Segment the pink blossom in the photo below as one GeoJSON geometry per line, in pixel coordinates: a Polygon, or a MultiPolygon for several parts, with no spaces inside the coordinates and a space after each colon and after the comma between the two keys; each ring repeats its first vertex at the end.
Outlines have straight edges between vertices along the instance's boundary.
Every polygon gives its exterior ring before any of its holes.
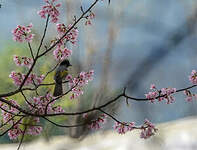
{"type": "Polygon", "coordinates": [[[192,96],[187,96],[186,99],[186,101],[191,102],[192,100],[192,96]]]}
{"type": "Polygon", "coordinates": [[[70,50],[66,48],[62,49],[59,47],[57,47],[53,52],[53,54],[56,60],[61,61],[67,58],[72,54],[72,50],[70,50]]]}
{"type": "Polygon", "coordinates": [[[57,106],[52,108],[55,114],[56,113],[63,113],[64,111],[62,107],[61,106],[57,106]]]}
{"type": "Polygon", "coordinates": [[[155,84],[151,84],[150,87],[151,90],[156,89],[156,88],[155,84]]]}
{"type": "Polygon", "coordinates": [[[195,94],[193,95],[196,100],[197,100],[197,94],[195,94]]]}
{"type": "Polygon", "coordinates": [[[27,42],[31,42],[34,36],[35,35],[30,33],[31,31],[31,29],[33,25],[30,23],[31,24],[25,27],[26,26],[22,26],[18,25],[17,28],[12,31],[13,36],[13,40],[17,42],[22,42],[26,41],[27,42]]]}
{"type": "Polygon", "coordinates": [[[82,87],[87,84],[93,79],[94,72],[95,71],[91,70],[88,72],[81,72],[79,75],[79,77],[75,78],[69,80],[69,88],[72,89],[72,93],[70,99],[75,99],[79,97],[79,96],[83,94],[83,92],[82,87]]]}
{"type": "Polygon", "coordinates": [[[161,90],[161,94],[164,95],[165,95],[164,98],[165,99],[167,100],[167,104],[173,103],[174,101],[174,97],[171,95],[176,92],[176,88],[162,88],[161,90]]]}
{"type": "Polygon", "coordinates": [[[93,12],[89,12],[91,13],[86,17],[86,20],[85,25],[92,25],[91,20],[93,20],[95,18],[95,14],[93,12]]]}
{"type": "Polygon", "coordinates": [[[19,125],[15,125],[13,128],[8,131],[8,134],[9,138],[13,140],[13,139],[17,139],[19,136],[23,134],[23,132],[19,127],[19,125]]]}
{"type": "Polygon", "coordinates": [[[155,102],[153,101],[157,98],[155,97],[158,97],[158,92],[156,91],[152,92],[147,93],[149,94],[145,94],[146,98],[150,100],[152,101],[150,102],[155,102]]]}
{"type": "Polygon", "coordinates": [[[64,111],[61,106],[54,106],[54,101],[52,104],[51,101],[55,98],[49,93],[48,93],[44,96],[42,96],[34,97],[28,101],[32,104],[30,106],[29,103],[27,103],[29,108],[31,109],[33,113],[41,114],[45,114],[45,112],[48,113],[59,113],[64,112],[64,111]]]}
{"type": "Polygon", "coordinates": [[[134,130],[136,127],[135,128],[135,123],[133,122],[125,123],[127,122],[120,122],[122,123],[118,122],[115,122],[115,124],[113,128],[115,129],[113,130],[115,130],[120,134],[125,134],[126,132],[134,130]]]}
{"type": "Polygon", "coordinates": [[[127,131],[131,131],[135,129],[135,122],[130,122],[129,124],[128,122],[127,131]]]}
{"type": "Polygon", "coordinates": [[[81,116],[84,118],[88,118],[88,113],[85,113],[81,116]]]}
{"type": "Polygon", "coordinates": [[[27,129],[26,134],[33,135],[39,135],[42,131],[43,130],[41,126],[29,126],[27,129]]]}
{"type": "Polygon", "coordinates": [[[191,102],[194,96],[195,99],[197,99],[197,94],[192,94],[190,90],[184,90],[183,92],[185,96],[186,94],[186,98],[184,99],[188,102],[191,102]]]}
{"type": "Polygon", "coordinates": [[[90,19],[94,19],[95,18],[95,14],[92,12],[91,11],[88,17],[90,19]]]}
{"type": "MultiPolygon", "coordinates": [[[[9,76],[11,78],[12,78],[13,81],[16,86],[20,86],[25,78],[26,75],[19,72],[18,73],[14,71],[13,70],[9,76]]],[[[34,84],[40,84],[44,79],[44,75],[38,76],[37,75],[32,73],[33,74],[30,74],[26,80],[25,85],[34,84]]]]}
{"type": "Polygon", "coordinates": [[[20,86],[22,82],[24,77],[23,74],[15,72],[16,71],[12,71],[10,75],[8,76],[13,79],[15,85],[20,86]]]}
{"type": "Polygon", "coordinates": [[[63,24],[58,24],[56,25],[58,33],[60,36],[63,36],[67,31],[68,32],[68,33],[66,35],[63,40],[69,41],[73,44],[75,44],[77,42],[78,32],[79,32],[77,28],[75,28],[71,29],[72,30],[70,31],[69,32],[68,31],[72,26],[72,24],[70,24],[67,26],[66,26],[63,24]]]}
{"type": "Polygon", "coordinates": [[[176,88],[162,88],[161,90],[161,94],[164,95],[169,95],[176,92],[176,88]]]}
{"type": "Polygon", "coordinates": [[[34,82],[38,85],[42,83],[45,78],[45,75],[36,76],[35,74],[33,81],[34,79],[34,82]]]}
{"type": "Polygon", "coordinates": [[[88,126],[88,128],[96,130],[96,129],[100,129],[102,125],[106,122],[106,117],[108,117],[104,114],[103,114],[100,116],[95,120],[91,122],[88,126]]]}
{"type": "Polygon", "coordinates": [[[85,25],[92,25],[91,20],[86,20],[85,25]]]}
{"type": "Polygon", "coordinates": [[[14,55],[14,58],[13,59],[16,65],[19,66],[25,66],[29,68],[30,68],[33,63],[33,59],[31,58],[26,57],[22,57],[14,55]]]}
{"type": "Polygon", "coordinates": [[[140,137],[146,139],[150,137],[155,134],[155,133],[157,130],[155,127],[149,120],[145,119],[144,124],[141,128],[142,129],[140,137]]]}
{"type": "Polygon", "coordinates": [[[192,70],[191,75],[189,75],[189,81],[193,84],[197,84],[197,74],[196,70],[192,70]]]}
{"type": "MultiPolygon", "coordinates": [[[[32,125],[35,124],[35,125],[35,126],[31,126],[27,126],[27,130],[26,130],[25,134],[33,135],[37,135],[41,133],[42,129],[42,127],[38,126],[36,126],[36,124],[37,123],[39,123],[40,122],[38,117],[36,117],[32,119],[31,122],[32,125]]],[[[20,128],[19,124],[18,124],[13,127],[14,128],[8,131],[8,136],[9,134],[10,139],[15,139],[21,135],[23,134],[23,132],[20,128]]]]}
{"type": "Polygon", "coordinates": [[[115,123],[115,124],[113,128],[115,129],[113,130],[115,130],[120,134],[124,134],[128,131],[127,128],[126,123],[122,122],[124,123],[116,122],[115,123]]]}
{"type": "Polygon", "coordinates": [[[70,74],[66,76],[66,80],[70,81],[72,78],[72,74],[71,76],[70,74]]]}
{"type": "MultiPolygon", "coordinates": [[[[4,108],[0,111],[2,112],[3,122],[5,122],[10,121],[7,123],[12,124],[14,120],[12,119],[13,115],[13,114],[17,114],[19,112],[16,108],[6,105],[8,104],[1,103],[1,108],[4,108]],[[8,111],[3,111],[6,110],[8,111]]],[[[19,106],[15,100],[12,99],[8,101],[11,102],[9,103],[16,105],[14,106],[19,106]]]]}
{"type": "Polygon", "coordinates": [[[38,14],[42,17],[40,18],[44,18],[45,19],[47,14],[48,15],[51,17],[51,22],[56,23],[58,20],[58,18],[60,14],[57,8],[61,6],[61,5],[60,3],[56,4],[54,3],[58,0],[45,0],[46,4],[46,6],[45,4],[39,12],[38,10],[38,14]]]}
{"type": "Polygon", "coordinates": [[[171,104],[170,103],[174,102],[175,98],[174,100],[174,97],[171,95],[176,92],[176,88],[162,88],[161,90],[157,90],[156,86],[153,84],[151,84],[150,88],[152,91],[147,94],[145,94],[146,98],[150,100],[152,102],[154,102],[157,97],[158,101],[161,101],[165,99],[167,102],[167,104],[171,104]]]}

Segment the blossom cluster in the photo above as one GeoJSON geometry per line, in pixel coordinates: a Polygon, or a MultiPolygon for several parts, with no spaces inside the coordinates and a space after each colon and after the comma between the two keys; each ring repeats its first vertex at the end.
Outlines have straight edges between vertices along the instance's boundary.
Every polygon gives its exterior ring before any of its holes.
{"type": "MultiPolygon", "coordinates": [[[[23,134],[24,134],[24,131],[22,129],[23,119],[20,120],[16,119],[15,118],[15,114],[19,113],[19,112],[16,108],[6,105],[8,104],[0,103],[0,106],[2,114],[3,119],[2,122],[4,124],[13,126],[11,127],[13,128],[8,131],[8,135],[10,139],[16,139],[23,134]],[[5,110],[7,111],[4,111],[5,110]]],[[[42,127],[40,126],[36,126],[36,124],[40,122],[39,118],[37,117],[33,117],[35,118],[31,118],[31,126],[28,126],[26,131],[25,134],[33,135],[37,135],[41,133],[42,129],[42,127]]],[[[15,100],[12,99],[8,101],[14,105],[19,107],[19,106],[15,100]]]]}
{"type": "MultiPolygon", "coordinates": [[[[21,120],[15,119],[15,114],[19,113],[19,112],[16,108],[9,106],[6,104],[0,102],[0,106],[2,114],[3,120],[2,118],[2,123],[7,125],[11,125],[12,127],[13,128],[8,131],[8,137],[9,135],[10,139],[16,139],[23,134],[35,135],[39,135],[42,131],[42,127],[38,125],[37,125],[40,121],[41,120],[37,117],[31,117],[27,119],[22,119],[21,120]],[[24,129],[23,125],[24,121],[25,120],[26,123],[28,119],[29,121],[28,120],[29,123],[25,126],[27,127],[25,133],[24,132],[22,129],[24,129]]],[[[32,113],[40,114],[51,113],[59,113],[64,112],[64,111],[61,106],[54,106],[54,102],[50,103],[53,99],[53,96],[50,94],[48,93],[44,96],[35,97],[27,102],[26,100],[26,102],[28,106],[32,113]]],[[[20,107],[19,106],[15,100],[9,100],[9,102],[16,106],[20,107]]]]}
{"type": "Polygon", "coordinates": [[[128,131],[133,131],[131,130],[135,129],[135,123],[133,122],[125,123],[127,122],[115,122],[115,125],[113,126],[114,130],[115,130],[120,134],[124,134],[128,131]]]}
{"type": "Polygon", "coordinates": [[[192,70],[191,75],[189,75],[189,80],[191,83],[196,85],[197,83],[197,71],[196,70],[192,70]]]}
{"type": "Polygon", "coordinates": [[[92,123],[88,124],[88,128],[91,129],[96,130],[101,128],[103,124],[105,124],[107,119],[107,115],[103,114],[101,115],[95,120],[94,120],[90,122],[92,123]]]}
{"type": "Polygon", "coordinates": [[[42,8],[39,12],[38,10],[38,14],[42,17],[40,18],[44,18],[45,19],[47,14],[48,15],[51,17],[51,20],[52,18],[51,22],[56,23],[58,20],[58,18],[60,14],[58,9],[56,9],[62,5],[60,3],[56,4],[54,3],[58,0],[44,0],[46,3],[46,5],[42,6],[42,8]]]}
{"type": "MultiPolygon", "coordinates": [[[[44,75],[36,76],[38,75],[31,73],[33,74],[30,74],[26,80],[24,85],[36,84],[37,85],[41,84],[44,79],[45,76],[44,75]]],[[[16,86],[20,86],[25,78],[26,76],[26,75],[19,72],[12,71],[10,75],[9,76],[13,81],[16,86]]]]}
{"type": "Polygon", "coordinates": [[[86,20],[85,25],[92,25],[91,20],[93,20],[95,18],[95,14],[92,12],[90,12],[89,15],[86,16],[86,20]]]}
{"type": "MultiPolygon", "coordinates": [[[[15,139],[19,136],[22,135],[23,131],[20,129],[19,124],[21,122],[20,120],[18,124],[17,121],[19,120],[14,119],[14,114],[17,114],[19,111],[15,108],[11,107],[6,104],[2,103],[0,103],[0,106],[2,114],[2,119],[3,117],[2,123],[4,124],[13,126],[13,128],[8,131],[8,135],[10,138],[11,139],[15,139]],[[7,111],[4,111],[5,110],[7,111]]],[[[15,100],[12,99],[8,101],[10,102],[10,103],[16,106],[19,106],[15,100]]]]}
{"type": "Polygon", "coordinates": [[[59,106],[54,106],[54,102],[50,102],[53,101],[54,97],[49,93],[48,93],[44,96],[33,97],[31,100],[29,100],[27,104],[28,104],[28,106],[32,111],[34,113],[38,114],[53,113],[59,113],[64,112],[64,111],[61,106],[57,105],[59,106]]]}
{"type": "Polygon", "coordinates": [[[62,48],[58,46],[53,52],[54,58],[58,61],[62,61],[69,57],[72,53],[72,50],[66,48],[62,48]]]}
{"type": "Polygon", "coordinates": [[[167,104],[169,104],[173,102],[174,102],[174,97],[171,95],[176,92],[176,88],[163,88],[160,90],[158,90],[154,84],[151,84],[150,88],[152,91],[147,94],[145,94],[146,98],[150,100],[152,102],[154,102],[156,98],[157,99],[159,100],[157,101],[161,101],[166,100],[167,102],[167,104]]]}
{"type": "Polygon", "coordinates": [[[189,90],[184,90],[183,92],[185,96],[186,94],[186,99],[185,97],[186,101],[191,102],[193,98],[197,100],[197,94],[190,93],[192,92],[189,90]]]}
{"type": "Polygon", "coordinates": [[[53,52],[54,57],[57,61],[61,61],[67,58],[72,54],[72,50],[69,49],[65,47],[65,43],[69,41],[70,42],[73,44],[76,44],[78,35],[78,31],[77,28],[75,28],[71,29],[72,25],[73,24],[68,24],[70,25],[66,26],[63,24],[57,24],[56,27],[57,27],[58,37],[54,40],[52,41],[52,45],[53,44],[58,41],[60,42],[58,43],[57,44],[56,48],[53,52]],[[59,39],[62,38],[61,40],[59,39]]]}
{"type": "Polygon", "coordinates": [[[75,99],[79,97],[79,96],[83,94],[83,89],[82,91],[83,86],[88,84],[90,80],[91,82],[92,78],[93,80],[94,70],[91,70],[87,72],[81,72],[79,75],[79,77],[74,78],[73,79],[71,75],[69,75],[65,78],[69,81],[69,88],[72,89],[72,93],[70,99],[75,99]]]}
{"type": "Polygon", "coordinates": [[[76,44],[78,35],[79,32],[77,28],[72,28],[71,30],[72,24],[70,24],[67,26],[62,23],[61,25],[60,23],[56,25],[57,31],[60,37],[64,35],[66,33],[67,33],[65,37],[62,39],[70,42],[73,44],[76,44]]]}
{"type": "Polygon", "coordinates": [[[24,26],[18,25],[17,28],[15,28],[12,32],[13,36],[13,40],[17,42],[20,42],[21,43],[25,41],[27,42],[31,42],[34,36],[34,34],[31,34],[31,29],[33,25],[32,24],[31,22],[28,26],[24,26]]]}
{"type": "Polygon", "coordinates": [[[24,131],[20,128],[24,128],[22,124],[23,124],[22,121],[22,120],[17,123],[19,124],[14,125],[13,128],[8,131],[8,135],[10,139],[16,139],[23,134],[34,135],[39,135],[42,131],[42,127],[35,124],[37,123],[41,122],[40,121],[38,117],[34,117],[36,118],[31,118],[31,122],[30,120],[31,124],[25,128],[28,128],[24,131]]]}
{"type": "Polygon", "coordinates": [[[144,123],[145,124],[140,127],[141,128],[141,132],[140,137],[144,139],[146,139],[154,135],[157,130],[153,124],[147,119],[145,119],[144,123]]]}
{"type": "MultiPolygon", "coordinates": [[[[13,118],[12,120],[13,114],[15,114],[19,112],[16,108],[8,106],[8,105],[1,102],[0,101],[0,106],[3,118],[3,123],[8,122],[9,123],[13,123],[13,118]],[[5,110],[7,111],[4,111],[5,110]]],[[[12,99],[8,101],[11,102],[9,103],[16,105],[14,106],[19,106],[15,100],[12,99]]]]}
{"type": "Polygon", "coordinates": [[[29,58],[24,56],[20,57],[22,56],[17,56],[15,54],[13,59],[16,65],[19,66],[25,66],[29,68],[30,68],[33,63],[33,59],[31,58],[29,58]]]}
{"type": "Polygon", "coordinates": [[[37,135],[41,134],[42,130],[43,130],[42,126],[39,126],[37,125],[40,121],[41,120],[37,117],[33,117],[35,118],[31,118],[31,123],[36,124],[34,125],[32,125],[28,126],[27,130],[26,130],[25,134],[33,135],[37,135]]]}
{"type": "Polygon", "coordinates": [[[115,122],[114,129],[115,130],[120,134],[124,134],[129,131],[131,131],[135,129],[139,129],[141,130],[140,137],[146,139],[150,137],[155,134],[155,133],[157,130],[155,127],[149,120],[145,119],[144,122],[144,124],[139,127],[136,127],[134,122],[115,122]]]}

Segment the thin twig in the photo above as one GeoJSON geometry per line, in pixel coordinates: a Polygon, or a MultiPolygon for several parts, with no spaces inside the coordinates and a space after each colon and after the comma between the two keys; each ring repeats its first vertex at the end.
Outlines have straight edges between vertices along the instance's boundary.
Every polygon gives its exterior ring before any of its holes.
{"type": "Polygon", "coordinates": [[[33,60],[35,59],[34,56],[32,48],[30,42],[28,42],[28,46],[33,60]]]}
{"type": "Polygon", "coordinates": [[[88,123],[84,123],[73,125],[64,125],[58,124],[45,117],[41,117],[44,119],[56,126],[61,127],[69,128],[83,126],[87,124],[88,123]]]}
{"type": "Polygon", "coordinates": [[[21,145],[22,145],[24,138],[25,133],[27,128],[27,126],[25,126],[21,139],[18,147],[17,150],[19,150],[21,145]]]}
{"type": "Polygon", "coordinates": [[[49,16],[48,14],[45,26],[44,31],[42,38],[40,42],[40,44],[37,51],[36,57],[38,57],[40,50],[44,40],[46,33],[49,21],[50,14],[49,16]]]}
{"type": "Polygon", "coordinates": [[[21,93],[24,98],[24,99],[26,102],[28,104],[32,107],[34,108],[35,106],[32,105],[27,99],[24,93],[23,92],[22,90],[21,93]]]}

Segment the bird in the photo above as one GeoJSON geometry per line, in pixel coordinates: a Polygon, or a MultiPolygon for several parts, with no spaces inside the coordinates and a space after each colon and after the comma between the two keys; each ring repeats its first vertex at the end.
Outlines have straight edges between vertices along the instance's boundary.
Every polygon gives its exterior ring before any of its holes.
{"type": "Polygon", "coordinates": [[[55,86],[53,96],[57,97],[58,96],[62,95],[63,94],[62,81],[68,74],[68,67],[72,66],[69,61],[70,60],[67,59],[63,60],[57,68],[55,72],[54,78],[55,82],[55,86]]]}

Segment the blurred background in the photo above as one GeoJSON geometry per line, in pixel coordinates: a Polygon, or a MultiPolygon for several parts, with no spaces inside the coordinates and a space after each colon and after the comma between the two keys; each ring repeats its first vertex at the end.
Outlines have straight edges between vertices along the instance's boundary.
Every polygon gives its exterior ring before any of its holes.
{"type": "MultiPolygon", "coordinates": [[[[93,10],[96,16],[91,26],[85,26],[85,20],[78,24],[79,36],[78,41],[76,46],[68,45],[73,51],[73,55],[70,59],[73,65],[72,72],[76,74],[83,70],[87,72],[90,68],[95,70],[95,78],[85,90],[84,94],[80,99],[73,102],[69,100],[64,105],[66,110],[75,112],[81,110],[98,106],[111,99],[120,93],[126,85],[127,93],[133,97],[144,98],[144,94],[149,93],[149,88],[152,83],[156,84],[157,88],[168,87],[182,88],[191,85],[188,79],[191,70],[197,68],[197,37],[196,33],[197,25],[197,1],[193,0],[116,0],[112,0],[110,5],[105,1],[99,2],[93,10]]],[[[33,44],[33,48],[36,48],[42,34],[45,22],[37,14],[44,2],[41,0],[32,1],[28,0],[0,0],[1,7],[0,12],[0,66],[1,70],[0,79],[1,84],[0,91],[5,92],[15,88],[8,76],[12,70],[16,68],[12,60],[13,54],[28,55],[28,49],[26,44],[18,44],[12,40],[12,36],[11,32],[18,24],[23,25],[27,25],[31,22],[34,24],[33,31],[36,35],[33,44]]],[[[141,125],[146,117],[153,123],[161,123],[189,116],[195,116],[197,113],[197,101],[186,102],[183,92],[175,95],[176,100],[173,104],[159,103],[141,102],[129,101],[129,107],[122,98],[116,105],[111,106],[106,110],[122,121],[134,121],[141,125]]],[[[74,15],[79,16],[81,4],[86,10],[93,0],[62,0],[60,23],[71,24],[74,15]]],[[[66,134],[72,137],[77,138],[82,137],[90,132],[86,127],[67,129],[63,132],[59,129],[48,123],[42,122],[47,129],[42,136],[47,138],[53,135],[66,134]]],[[[39,72],[45,72],[54,64],[55,60],[48,57],[40,61],[39,72]]],[[[57,35],[55,25],[50,24],[45,42],[46,46],[57,35]]],[[[61,123],[64,122],[72,124],[78,123],[83,120],[79,117],[74,118],[54,119],[61,123]]],[[[0,143],[9,142],[8,137],[0,137],[0,143]]],[[[112,129],[113,122],[109,122],[104,129],[108,130],[112,129]]],[[[90,114],[94,118],[99,114],[90,114]]],[[[52,75],[48,81],[53,80],[52,75]]]]}

